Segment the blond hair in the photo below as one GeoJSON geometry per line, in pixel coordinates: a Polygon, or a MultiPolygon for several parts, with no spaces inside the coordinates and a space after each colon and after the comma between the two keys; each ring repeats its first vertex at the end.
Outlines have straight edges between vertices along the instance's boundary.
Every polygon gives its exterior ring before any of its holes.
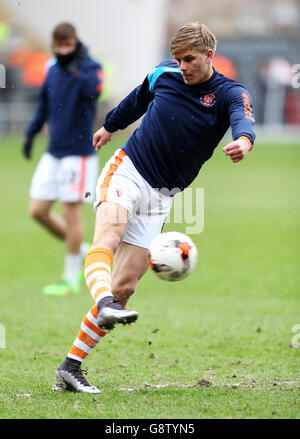
{"type": "Polygon", "coordinates": [[[207,26],[198,22],[191,22],[193,23],[188,23],[183,26],[177,31],[172,40],[170,46],[171,53],[174,55],[179,52],[186,49],[194,48],[201,52],[206,52],[206,50],[211,49],[215,52],[217,44],[216,38],[207,26]]]}

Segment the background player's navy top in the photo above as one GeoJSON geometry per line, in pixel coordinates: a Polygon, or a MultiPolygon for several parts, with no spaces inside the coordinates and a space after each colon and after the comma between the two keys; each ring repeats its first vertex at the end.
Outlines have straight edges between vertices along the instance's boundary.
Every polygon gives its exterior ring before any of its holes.
{"type": "Polygon", "coordinates": [[[131,136],[123,148],[139,172],[153,188],[184,189],[194,180],[204,162],[208,160],[231,124],[233,140],[237,140],[241,136],[246,136],[253,144],[255,137],[253,129],[254,119],[250,96],[246,89],[236,82],[220,74],[216,70],[208,81],[195,85],[185,85],[180,70],[174,61],[164,61],[148,75],[144,82],[130,93],[117,107],[107,114],[104,127],[110,132],[125,128],[146,113],[140,125],[131,136]]]}
{"type": "Polygon", "coordinates": [[[73,155],[87,156],[95,153],[92,143],[92,131],[98,96],[101,90],[102,80],[102,68],[100,64],[89,58],[86,47],[81,44],[77,61],[70,66],[63,67],[57,63],[56,59],[50,60],[50,65],[45,82],[41,88],[37,110],[33,119],[28,127],[26,134],[28,137],[32,137],[39,132],[45,122],[49,122],[50,135],[50,139],[47,151],[57,158],[73,155]]]}

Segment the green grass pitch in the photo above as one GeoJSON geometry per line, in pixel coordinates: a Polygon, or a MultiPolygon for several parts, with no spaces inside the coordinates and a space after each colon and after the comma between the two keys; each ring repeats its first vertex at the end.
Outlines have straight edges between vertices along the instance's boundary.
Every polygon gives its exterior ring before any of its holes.
{"type": "MultiPolygon", "coordinates": [[[[128,327],[119,326],[101,342],[84,364],[90,382],[100,388],[102,393],[98,395],[83,395],[74,393],[52,394],[51,389],[57,367],[66,354],[77,334],[82,319],[93,303],[87,288],[83,285],[81,295],[57,298],[42,296],[41,289],[44,285],[58,280],[61,273],[64,253],[64,246],[28,217],[28,192],[32,173],[47,141],[41,136],[36,142],[33,161],[27,163],[21,155],[21,138],[2,139],[0,150],[1,172],[1,228],[0,325],[6,332],[6,347],[0,347],[0,418],[154,418],[158,419],[243,418],[300,418],[300,349],[292,348],[292,339],[298,335],[292,332],[293,326],[300,323],[299,291],[300,205],[299,201],[300,177],[300,145],[268,145],[257,142],[254,149],[243,162],[234,165],[223,153],[220,147],[201,171],[192,187],[203,187],[205,192],[205,224],[203,233],[191,236],[198,248],[199,258],[196,270],[185,281],[169,283],[161,281],[151,272],[146,273],[128,307],[140,312],[139,322],[128,327]]],[[[125,138],[117,137],[100,153],[101,167],[125,138]]],[[[86,239],[92,240],[94,217],[91,206],[85,206],[86,239]]],[[[169,223],[164,229],[185,232],[185,225],[169,223]]]]}

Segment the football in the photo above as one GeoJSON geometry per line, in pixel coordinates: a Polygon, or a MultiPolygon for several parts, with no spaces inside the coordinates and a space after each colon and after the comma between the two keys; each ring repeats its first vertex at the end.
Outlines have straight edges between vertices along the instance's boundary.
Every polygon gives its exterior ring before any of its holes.
{"type": "Polygon", "coordinates": [[[154,238],[150,245],[148,262],[150,267],[159,278],[168,281],[177,281],[186,278],[194,269],[196,265],[198,256],[197,248],[190,237],[182,233],[174,231],[160,234],[154,238]]]}

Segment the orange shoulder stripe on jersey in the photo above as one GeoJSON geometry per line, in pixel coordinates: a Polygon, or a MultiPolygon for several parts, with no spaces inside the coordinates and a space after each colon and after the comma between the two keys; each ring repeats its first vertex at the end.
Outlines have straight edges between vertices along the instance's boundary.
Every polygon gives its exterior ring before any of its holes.
{"type": "Polygon", "coordinates": [[[100,196],[99,203],[105,201],[106,201],[107,195],[108,190],[110,182],[114,174],[117,170],[119,166],[122,162],[124,157],[127,155],[125,151],[121,148],[113,163],[111,163],[108,171],[106,174],[100,187],[100,196]]]}

